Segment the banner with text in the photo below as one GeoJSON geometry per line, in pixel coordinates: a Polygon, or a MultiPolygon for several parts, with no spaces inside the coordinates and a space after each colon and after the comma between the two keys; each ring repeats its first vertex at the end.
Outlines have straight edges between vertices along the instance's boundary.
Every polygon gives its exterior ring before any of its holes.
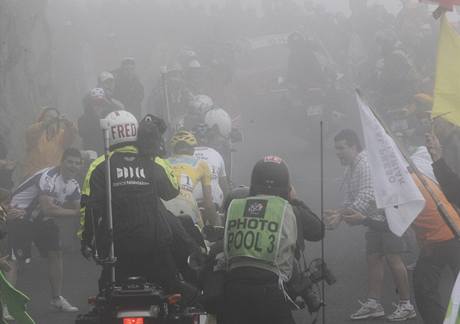
{"type": "Polygon", "coordinates": [[[387,134],[385,130],[371,110],[357,93],[357,98],[369,163],[373,184],[377,207],[385,209],[386,217],[391,231],[398,236],[402,236],[409,226],[423,209],[425,205],[425,201],[420,191],[411,176],[408,170],[408,165],[393,139],[387,134]]]}

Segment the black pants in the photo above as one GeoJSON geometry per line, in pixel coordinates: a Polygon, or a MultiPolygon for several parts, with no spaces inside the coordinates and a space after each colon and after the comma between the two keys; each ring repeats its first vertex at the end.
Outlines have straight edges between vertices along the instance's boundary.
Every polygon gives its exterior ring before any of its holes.
{"type": "Polygon", "coordinates": [[[446,311],[446,305],[441,304],[438,288],[441,274],[444,267],[448,266],[456,277],[460,269],[460,241],[456,240],[450,240],[443,242],[437,243],[431,246],[422,249],[416,265],[414,276],[414,292],[417,306],[425,324],[442,324],[446,311]]]}
{"type": "MultiPolygon", "coordinates": [[[[116,281],[121,283],[130,277],[138,276],[143,277],[149,282],[159,284],[167,292],[173,287],[177,278],[177,271],[172,254],[168,247],[157,248],[147,242],[143,244],[140,242],[115,242],[115,253],[117,260],[115,264],[115,271],[116,281]]],[[[105,287],[109,282],[110,275],[109,268],[105,267],[102,272],[100,280],[100,288],[105,287]]]]}
{"type": "Polygon", "coordinates": [[[253,268],[239,268],[228,274],[228,278],[224,290],[224,297],[225,303],[223,317],[223,324],[295,324],[290,308],[278,284],[277,276],[270,272],[253,268]]]}

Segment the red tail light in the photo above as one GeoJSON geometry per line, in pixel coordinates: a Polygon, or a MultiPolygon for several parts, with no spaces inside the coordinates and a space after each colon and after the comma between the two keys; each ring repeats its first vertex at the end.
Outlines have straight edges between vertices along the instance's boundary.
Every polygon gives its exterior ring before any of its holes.
{"type": "Polygon", "coordinates": [[[144,318],[123,318],[123,324],[144,324],[144,318]]]}

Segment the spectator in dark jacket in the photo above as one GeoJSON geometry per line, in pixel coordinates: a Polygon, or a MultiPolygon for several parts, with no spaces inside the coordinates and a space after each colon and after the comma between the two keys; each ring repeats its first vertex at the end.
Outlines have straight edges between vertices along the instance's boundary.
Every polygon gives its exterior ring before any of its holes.
{"type": "Polygon", "coordinates": [[[105,92],[102,88],[92,88],[83,101],[84,113],[78,120],[78,129],[82,142],[82,146],[84,150],[91,150],[97,152],[99,156],[104,151],[102,132],[100,126],[100,119],[103,118],[112,111],[113,107],[111,103],[106,99],[105,92]]]}
{"type": "Polygon", "coordinates": [[[133,57],[126,57],[121,62],[121,66],[116,70],[111,73],[115,76],[115,84],[113,96],[116,99],[122,102],[126,109],[138,118],[141,118],[141,108],[144,97],[144,88],[135,71],[135,62],[133,57]]]}
{"type": "MultiPolygon", "coordinates": [[[[456,206],[460,208],[460,176],[455,173],[447,163],[443,157],[443,150],[439,140],[435,135],[431,134],[427,134],[426,141],[426,145],[431,156],[433,161],[433,165],[432,163],[434,173],[444,193],[450,202],[456,206]]],[[[457,167],[460,168],[460,163],[457,167]]]]}

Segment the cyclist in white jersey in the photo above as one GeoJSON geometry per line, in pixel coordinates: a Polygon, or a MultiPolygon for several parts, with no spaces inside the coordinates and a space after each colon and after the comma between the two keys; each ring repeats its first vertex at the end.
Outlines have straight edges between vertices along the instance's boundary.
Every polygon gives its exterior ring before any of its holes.
{"type": "MultiPolygon", "coordinates": [[[[211,184],[213,203],[220,208],[222,206],[224,199],[229,192],[229,185],[225,169],[225,163],[223,158],[219,152],[212,148],[206,146],[207,140],[208,129],[206,125],[199,125],[194,129],[194,133],[200,146],[195,147],[194,156],[199,159],[207,162],[211,173],[211,184]]],[[[198,186],[194,189],[193,194],[197,202],[201,202],[203,199],[202,187],[198,186]]]]}

